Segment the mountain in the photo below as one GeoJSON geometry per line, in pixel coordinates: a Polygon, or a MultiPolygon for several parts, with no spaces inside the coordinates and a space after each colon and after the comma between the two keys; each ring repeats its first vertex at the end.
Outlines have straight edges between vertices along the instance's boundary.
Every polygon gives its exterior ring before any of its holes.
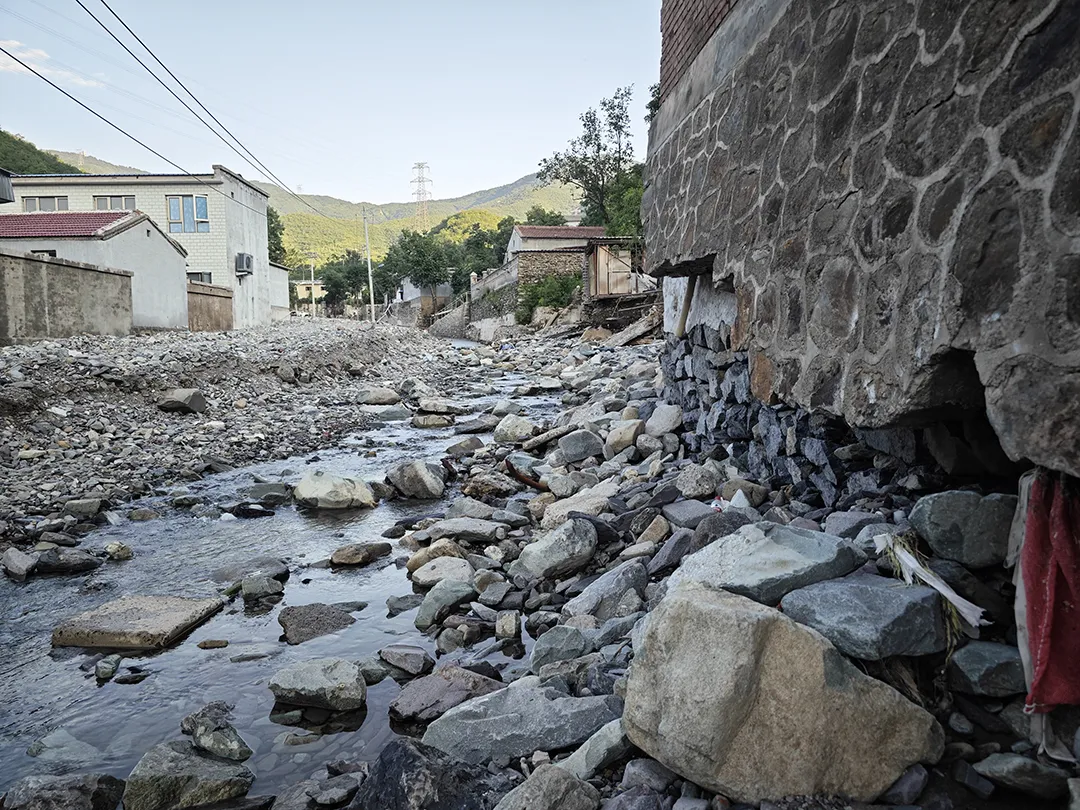
{"type": "Polygon", "coordinates": [[[66,163],[47,152],[39,149],[32,143],[16,135],[0,130],[0,167],[17,174],[80,173],[74,165],[66,163]]]}
{"type": "Polygon", "coordinates": [[[68,152],[56,150],[46,150],[52,155],[62,161],[75,167],[82,172],[92,174],[147,174],[148,172],[135,168],[111,163],[86,154],[82,152],[68,152]]]}

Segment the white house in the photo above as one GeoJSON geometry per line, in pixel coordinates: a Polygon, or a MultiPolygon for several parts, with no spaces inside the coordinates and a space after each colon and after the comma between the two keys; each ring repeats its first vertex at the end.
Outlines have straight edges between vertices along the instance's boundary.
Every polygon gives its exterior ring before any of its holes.
{"type": "Polygon", "coordinates": [[[286,320],[290,317],[290,297],[289,293],[290,285],[290,268],[270,261],[270,293],[271,317],[273,321],[286,320]]]}
{"type": "Polygon", "coordinates": [[[266,218],[268,195],[240,175],[216,164],[212,174],[37,175],[12,176],[15,202],[0,205],[0,213],[56,211],[129,211],[137,209],[147,214],[187,251],[187,274],[189,279],[226,286],[233,290],[234,326],[240,328],[268,324],[272,319],[272,284],[266,218]]]}
{"type": "Polygon", "coordinates": [[[562,225],[564,226],[536,226],[517,224],[513,230],[506,249],[505,262],[510,262],[517,253],[525,251],[536,251],[559,250],[569,248],[585,248],[589,239],[605,237],[605,227],[562,225]]]}
{"type": "Polygon", "coordinates": [[[7,252],[33,253],[131,272],[131,301],[132,323],[134,327],[165,329],[188,329],[186,260],[188,255],[183,246],[163,232],[155,222],[143,212],[126,210],[81,212],[70,211],[0,214],[0,248],[7,252]]]}

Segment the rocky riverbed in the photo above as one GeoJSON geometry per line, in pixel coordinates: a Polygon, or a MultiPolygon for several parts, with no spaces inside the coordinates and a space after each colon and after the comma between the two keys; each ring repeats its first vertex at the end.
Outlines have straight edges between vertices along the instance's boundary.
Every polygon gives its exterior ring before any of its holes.
{"type": "MultiPolygon", "coordinates": [[[[180,491],[166,483],[138,498],[68,487],[53,513],[24,499],[12,506],[20,542],[3,559],[10,581],[0,593],[6,649],[0,783],[9,785],[5,809],[57,807],[149,810],[171,807],[570,810],[804,810],[879,807],[1060,808],[1078,785],[1070,768],[1040,756],[1027,741],[1023,672],[1015,642],[1009,576],[1000,566],[1016,500],[1010,493],[882,487],[849,493],[836,509],[811,484],[795,487],[752,476],[754,447],[735,443],[704,454],[680,407],[665,402],[658,342],[614,348],[590,336],[541,335],[501,347],[456,348],[399,333],[357,332],[360,345],[410,344],[397,367],[340,366],[321,382],[278,373],[270,355],[247,385],[271,403],[324,399],[345,420],[379,419],[378,426],[320,443],[272,436],[260,463],[208,475],[205,447],[166,446],[192,480],[180,491]],[[898,570],[907,553],[982,611],[983,620],[965,622],[924,579],[905,586],[898,570]],[[56,575],[64,557],[84,548],[93,568],[56,575]],[[167,647],[159,653],[119,649],[150,633],[167,647]],[[143,596],[137,618],[123,600],[143,596]]],[[[835,486],[866,466],[901,473],[898,461],[846,434],[786,437],[814,457],[815,475],[835,486]]],[[[149,418],[200,424],[232,400],[212,379],[174,372],[159,386],[200,387],[210,406],[203,415],[160,415],[148,387],[128,393],[149,418]]]]}

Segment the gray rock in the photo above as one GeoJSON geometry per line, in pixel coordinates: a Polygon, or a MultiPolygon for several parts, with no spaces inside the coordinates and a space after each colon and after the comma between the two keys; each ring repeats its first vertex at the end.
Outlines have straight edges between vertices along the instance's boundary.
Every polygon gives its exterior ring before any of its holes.
{"type": "Polygon", "coordinates": [[[203,413],[207,407],[207,403],[202,393],[198,389],[186,388],[184,389],[173,389],[165,394],[158,402],[158,408],[163,411],[188,414],[195,413],[203,413]]]}
{"type": "Polygon", "coordinates": [[[419,460],[396,463],[387,470],[386,477],[390,484],[405,497],[427,500],[434,500],[442,497],[445,489],[445,471],[442,467],[419,460]]]}
{"type": "Polygon", "coordinates": [[[8,576],[17,581],[24,581],[33,572],[39,557],[35,554],[27,554],[14,547],[9,547],[0,559],[0,565],[8,576]]]}
{"type": "Polygon", "coordinates": [[[851,539],[856,538],[861,530],[868,525],[884,522],[882,516],[876,513],[855,511],[834,512],[825,519],[824,532],[844,538],[851,539]]]}
{"type": "Polygon", "coordinates": [[[264,576],[283,581],[289,579],[289,566],[282,560],[275,557],[265,556],[252,558],[239,563],[227,565],[214,571],[211,575],[212,580],[219,583],[226,583],[240,581],[248,577],[259,577],[264,576]]]}
{"type": "Polygon", "coordinates": [[[506,526],[495,521],[468,517],[456,517],[442,520],[433,524],[426,529],[432,540],[447,538],[460,542],[491,543],[505,536],[506,526]]]}
{"type": "Polygon", "coordinates": [[[431,671],[434,666],[434,661],[424,648],[415,645],[396,643],[380,649],[378,655],[382,660],[399,669],[413,676],[423,675],[431,671]]]}
{"type": "Polygon", "coordinates": [[[253,752],[229,721],[232,706],[221,701],[215,701],[182,719],[180,726],[182,733],[191,737],[193,745],[197,748],[222,758],[241,762],[250,758],[253,752]]]}
{"type": "Polygon", "coordinates": [[[864,574],[854,574],[848,577],[816,583],[790,592],[781,601],[781,609],[789,617],[818,631],[844,653],[854,658],[876,660],[896,656],[915,656],[941,652],[947,648],[947,634],[943,619],[941,596],[933,588],[917,585],[906,585],[894,579],[864,574]]]}
{"type": "Polygon", "coordinates": [[[913,805],[926,787],[929,780],[929,774],[926,768],[921,764],[917,763],[906,770],[889,789],[884,792],[880,798],[881,802],[891,805],[913,805]]]}
{"type": "Polygon", "coordinates": [[[532,437],[536,431],[536,425],[525,418],[508,412],[493,430],[493,440],[500,443],[518,444],[532,437]]]}
{"type": "Polygon", "coordinates": [[[57,762],[81,765],[99,760],[102,753],[94,746],[80,740],[63,728],[56,728],[41,738],[35,741],[28,747],[26,754],[45,762],[57,762]]]}
{"type": "Polygon", "coordinates": [[[407,595],[389,597],[386,602],[389,615],[392,617],[417,607],[422,603],[424,597],[423,594],[405,594],[407,595]]]}
{"type": "Polygon", "coordinates": [[[338,658],[325,658],[299,662],[278,671],[269,681],[269,688],[279,702],[294,705],[328,709],[332,711],[347,711],[361,708],[366,703],[366,684],[361,665],[338,658]]]}
{"type": "Polygon", "coordinates": [[[364,566],[390,554],[392,549],[390,543],[354,543],[339,547],[331,555],[331,564],[337,566],[364,566]]]}
{"type": "Polygon", "coordinates": [[[452,708],[473,698],[506,688],[506,684],[458,666],[449,665],[431,674],[412,681],[405,685],[389,706],[391,716],[402,721],[429,722],[439,717],[452,708]]]}
{"type": "Polygon", "coordinates": [[[666,434],[675,432],[683,423],[683,411],[678,405],[666,403],[659,403],[645,424],[645,432],[651,437],[660,437],[666,434]]]}
{"type": "Polygon", "coordinates": [[[580,629],[564,625],[558,625],[539,636],[534,645],[530,661],[532,671],[538,674],[542,666],[553,662],[578,658],[590,652],[592,646],[586,634],[580,629]]]}
{"type": "Polygon", "coordinates": [[[521,575],[531,579],[547,579],[566,576],[579,570],[589,563],[597,549],[597,533],[595,527],[588,521],[581,519],[571,519],[554,529],[542,535],[524,548],[517,559],[509,566],[509,572],[512,576],[521,575]]]}
{"type": "Polygon", "coordinates": [[[279,581],[269,577],[258,576],[244,578],[241,582],[241,591],[244,601],[257,601],[264,598],[282,595],[285,586],[279,581]]]}
{"type": "Polygon", "coordinates": [[[36,775],[24,777],[9,787],[5,796],[4,806],[6,810],[115,810],[124,792],[125,782],[112,776],[100,774],[73,774],[60,776],[36,775]]]}
{"type": "Polygon", "coordinates": [[[68,515],[72,515],[78,517],[91,518],[97,514],[101,509],[104,502],[99,498],[84,498],[82,499],[73,499],[68,501],[64,504],[63,513],[68,515]]]}
{"type": "Polygon", "coordinates": [[[556,764],[580,779],[589,779],[604,768],[624,756],[630,751],[631,745],[623,731],[621,720],[617,719],[602,726],[567,758],[556,764]]]}
{"type": "Polygon", "coordinates": [[[645,428],[645,421],[638,419],[613,421],[609,426],[609,430],[605,445],[605,456],[611,458],[636,444],[645,428]]]}
{"type": "MultiPolygon", "coordinates": [[[[670,536],[648,563],[648,574],[652,576],[677,567],[685,556],[695,550],[694,534],[686,529],[679,529],[670,536]]],[[[707,521],[703,521],[698,528],[702,525],[707,521]]]]}
{"type": "Polygon", "coordinates": [[[684,497],[689,499],[710,498],[714,496],[719,482],[719,477],[711,468],[697,464],[690,464],[682,469],[676,479],[675,484],[684,497]]]}
{"type": "Polygon", "coordinates": [[[243,765],[203,754],[187,741],[168,741],[153,747],[141,758],[129,776],[123,795],[124,810],[166,810],[170,808],[194,807],[244,797],[254,781],[254,774],[243,765]]]}
{"type": "Polygon", "coordinates": [[[677,777],[671,770],[653,759],[638,758],[627,763],[620,785],[624,790],[639,786],[647,788],[658,793],[664,793],[677,777]]]}
{"type": "Polygon", "coordinates": [[[581,429],[568,434],[558,440],[558,446],[567,462],[572,463],[579,462],[587,458],[603,455],[604,442],[598,435],[588,430],[581,429]]]}
{"type": "Polygon", "coordinates": [[[497,804],[495,810],[596,810],[600,802],[600,793],[596,788],[560,768],[547,764],[538,767],[524,782],[509,793],[497,804]]]}
{"type": "Polygon", "coordinates": [[[873,539],[880,535],[889,535],[894,537],[908,530],[908,528],[882,522],[867,524],[861,529],[852,542],[870,558],[877,557],[876,545],[873,539]]]}
{"type": "Polygon", "coordinates": [[[865,556],[848,541],[828,534],[763,522],[742,527],[735,533],[719,540],[687,557],[668,580],[669,589],[684,581],[695,581],[743,595],[765,604],[774,605],[786,594],[798,588],[848,574],[867,561],[865,556]]]}
{"type": "Polygon", "coordinates": [[[948,672],[951,687],[963,693],[994,697],[1004,697],[1025,693],[1027,689],[1021,657],[1017,648],[1011,645],[982,641],[971,641],[950,657],[948,672]]]}
{"type": "Polygon", "coordinates": [[[682,500],[662,506],[662,515],[672,524],[679,527],[694,529],[705,519],[715,514],[714,510],[709,506],[701,501],[695,500],[682,500]]]}
{"type": "Polygon", "coordinates": [[[356,621],[349,613],[336,607],[320,603],[285,607],[278,615],[278,622],[283,628],[287,643],[295,645],[320,636],[335,632],[351,625],[356,621]]]}
{"type": "Polygon", "coordinates": [[[425,630],[447,617],[452,609],[464,602],[471,601],[476,595],[476,591],[470,582],[450,579],[444,579],[436,584],[425,596],[421,604],[414,621],[415,626],[421,630],[425,630]]]}
{"type": "Polygon", "coordinates": [[[693,531],[693,551],[700,550],[717,539],[735,533],[738,529],[755,521],[739,509],[729,508],[719,512],[714,512],[700,521],[693,531]]]}
{"type": "Polygon", "coordinates": [[[423,588],[429,588],[445,579],[455,579],[471,583],[475,572],[471,564],[466,560],[451,556],[442,556],[434,559],[417,569],[410,576],[416,585],[423,588]]]}
{"type": "Polygon", "coordinates": [[[50,548],[37,555],[37,561],[33,571],[38,574],[60,574],[81,573],[93,570],[104,564],[102,560],[82,550],[73,548],[50,548]]]}
{"type": "Polygon", "coordinates": [[[1040,798],[1051,800],[1064,796],[1068,791],[1068,772],[1062,769],[1041,763],[1036,760],[1013,753],[995,753],[974,765],[974,770],[982,776],[997,784],[1040,798]]]}
{"type": "Polygon", "coordinates": [[[578,595],[564,605],[562,611],[565,616],[591,615],[603,622],[615,617],[619,604],[628,591],[633,591],[640,597],[643,593],[648,580],[648,574],[644,564],[638,560],[630,560],[607,572],[590,584],[578,595]]]}
{"type": "Polygon", "coordinates": [[[621,712],[621,700],[611,695],[580,698],[569,697],[555,689],[520,684],[466,702],[450,710],[431,724],[424,735],[424,742],[468,763],[475,764],[499,757],[517,757],[530,755],[537,750],[550,751],[573,747],[585,741],[603,725],[617,718],[621,712]]]}
{"type": "Polygon", "coordinates": [[[452,502],[446,513],[446,519],[459,518],[470,518],[482,520],[490,520],[495,510],[492,506],[470,497],[463,496],[456,499],[452,502]]]}
{"type": "Polygon", "coordinates": [[[1011,523],[1017,504],[1017,497],[995,494],[982,497],[975,493],[964,491],[949,491],[925,496],[917,502],[909,517],[912,526],[927,542],[937,555],[977,569],[1000,564],[1005,560],[1011,523]]]}
{"type": "Polygon", "coordinates": [[[374,508],[378,502],[370,486],[365,482],[359,479],[335,475],[321,470],[317,470],[308,473],[297,483],[293,491],[293,496],[297,503],[306,506],[325,509],[374,508]]]}

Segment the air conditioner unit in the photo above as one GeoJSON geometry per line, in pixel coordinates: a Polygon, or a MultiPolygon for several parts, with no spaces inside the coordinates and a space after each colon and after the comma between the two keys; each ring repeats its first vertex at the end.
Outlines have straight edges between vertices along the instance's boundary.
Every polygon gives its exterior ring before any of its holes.
{"type": "Polygon", "coordinates": [[[245,253],[238,253],[236,256],[236,273],[238,276],[249,275],[253,273],[253,255],[245,253]]]}

